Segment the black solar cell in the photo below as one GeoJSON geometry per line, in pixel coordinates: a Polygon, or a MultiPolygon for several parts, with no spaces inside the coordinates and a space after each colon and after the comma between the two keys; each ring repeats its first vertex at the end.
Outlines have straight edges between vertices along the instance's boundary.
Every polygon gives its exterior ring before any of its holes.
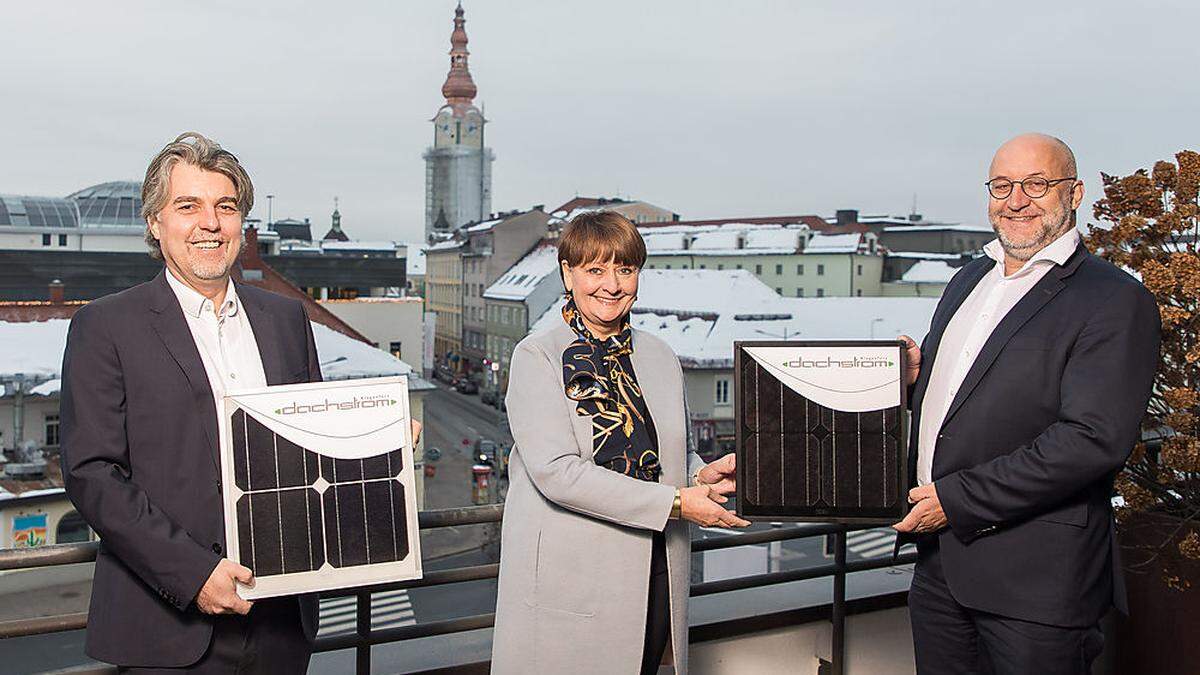
{"type": "Polygon", "coordinates": [[[399,479],[403,465],[403,449],[359,459],[336,459],[299,446],[274,432],[239,408],[229,417],[234,483],[244,493],[235,504],[240,560],[260,578],[320,569],[327,561],[332,567],[340,568],[405,560],[409,553],[405,488],[399,479]]]}
{"type": "MultiPolygon", "coordinates": [[[[780,347],[827,346],[831,343],[807,342],[746,342],[735,346],[737,421],[738,511],[743,517],[767,520],[793,520],[891,523],[903,517],[907,507],[904,497],[905,443],[903,417],[903,390],[899,399],[902,405],[864,412],[844,412],[816,403],[795,390],[744,350],[748,347],[780,347]]],[[[839,345],[880,347],[880,342],[839,343],[839,345]]]]}

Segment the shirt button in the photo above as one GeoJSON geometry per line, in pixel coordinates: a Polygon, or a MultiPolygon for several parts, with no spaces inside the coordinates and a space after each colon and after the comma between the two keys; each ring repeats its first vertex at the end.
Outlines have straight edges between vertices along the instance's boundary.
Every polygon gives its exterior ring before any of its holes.
{"type": "Polygon", "coordinates": [[[231,380],[232,379],[236,379],[236,373],[230,373],[231,380]]]}

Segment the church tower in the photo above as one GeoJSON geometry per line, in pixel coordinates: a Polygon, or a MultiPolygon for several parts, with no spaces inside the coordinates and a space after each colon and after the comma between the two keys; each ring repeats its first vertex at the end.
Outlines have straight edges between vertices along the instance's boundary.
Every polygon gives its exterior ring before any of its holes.
{"type": "Polygon", "coordinates": [[[433,146],[427,149],[423,156],[426,163],[425,231],[427,239],[450,232],[469,222],[487,219],[491,208],[491,170],[494,154],[484,143],[484,128],[487,120],[473,102],[477,89],[469,71],[464,12],[460,2],[455,11],[454,28],[451,36],[450,69],[442,89],[445,102],[432,120],[434,124],[433,146]]]}

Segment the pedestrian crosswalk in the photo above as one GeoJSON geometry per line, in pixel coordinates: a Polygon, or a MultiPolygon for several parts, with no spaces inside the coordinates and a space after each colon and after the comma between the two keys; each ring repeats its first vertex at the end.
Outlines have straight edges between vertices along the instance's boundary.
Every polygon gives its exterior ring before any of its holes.
{"type": "MultiPolygon", "coordinates": [[[[372,629],[389,628],[414,624],[416,621],[407,589],[401,589],[392,591],[373,593],[371,607],[372,629]]],[[[324,635],[354,631],[356,627],[356,596],[352,596],[324,599],[320,600],[319,621],[319,635],[324,635]]]]}
{"type": "MultiPolygon", "coordinates": [[[[894,547],[896,532],[891,527],[850,532],[847,536],[847,550],[864,558],[874,558],[892,555],[894,547]]],[[[912,545],[908,545],[901,551],[908,551],[912,545]]]]}

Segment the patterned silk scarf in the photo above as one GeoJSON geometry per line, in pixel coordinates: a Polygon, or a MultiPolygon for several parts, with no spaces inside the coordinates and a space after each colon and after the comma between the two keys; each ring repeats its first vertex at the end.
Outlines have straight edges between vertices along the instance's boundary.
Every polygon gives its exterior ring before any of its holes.
{"type": "Polygon", "coordinates": [[[601,342],[589,332],[572,298],[562,309],[563,318],[578,338],[566,348],[562,355],[564,387],[567,397],[577,402],[576,413],[591,418],[594,458],[595,464],[641,480],[658,482],[661,473],[655,429],[631,364],[632,336],[630,323],[627,316],[618,334],[601,342]]]}

